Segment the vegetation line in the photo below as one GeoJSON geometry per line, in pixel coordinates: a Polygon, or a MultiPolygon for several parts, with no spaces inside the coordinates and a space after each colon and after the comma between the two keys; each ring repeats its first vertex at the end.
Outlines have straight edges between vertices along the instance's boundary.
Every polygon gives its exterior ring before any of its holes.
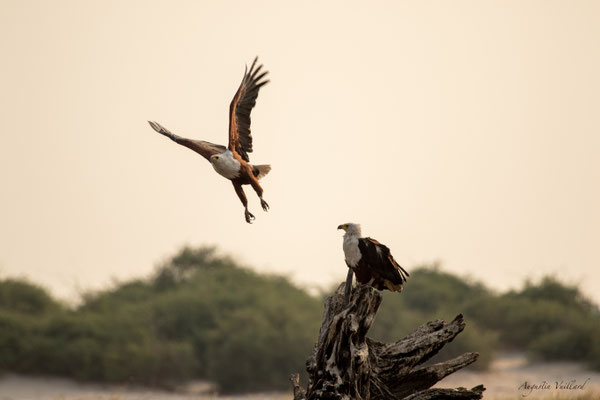
{"type": "MultiPolygon", "coordinates": [[[[0,370],[28,374],[48,374],[72,377],[82,380],[109,382],[125,382],[166,387],[186,379],[205,379],[215,382],[223,392],[243,392],[288,389],[288,373],[304,370],[304,363],[311,351],[321,322],[322,298],[312,296],[283,277],[259,274],[240,266],[230,258],[218,255],[213,247],[183,248],[150,277],[121,283],[110,289],[85,295],[82,304],[73,309],[55,300],[41,287],[20,279],[0,279],[0,370]]],[[[481,357],[474,368],[486,368],[497,349],[526,351],[532,358],[547,360],[578,360],[600,371],[600,313],[597,306],[583,296],[577,287],[565,285],[553,278],[546,278],[535,284],[526,284],[521,290],[497,294],[482,285],[433,268],[411,269],[411,277],[400,295],[387,293],[370,333],[373,338],[386,342],[394,342],[425,321],[442,318],[447,320],[462,312],[470,326],[437,357],[449,357],[471,351],[481,352],[481,357]]]]}

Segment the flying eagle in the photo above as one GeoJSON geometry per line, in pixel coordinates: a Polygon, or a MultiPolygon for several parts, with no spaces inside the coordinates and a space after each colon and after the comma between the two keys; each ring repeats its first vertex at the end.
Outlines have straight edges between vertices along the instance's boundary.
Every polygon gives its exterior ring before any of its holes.
{"type": "Polygon", "coordinates": [[[245,209],[245,216],[246,222],[251,223],[255,218],[253,214],[249,212],[247,198],[241,185],[251,185],[260,199],[263,210],[268,212],[269,206],[263,198],[263,190],[259,182],[271,169],[271,165],[250,165],[248,153],[253,151],[252,137],[250,127],[251,122],[250,115],[252,109],[255,105],[259,89],[270,81],[265,79],[268,71],[261,72],[262,64],[255,68],[257,58],[255,58],[249,71],[246,67],[242,81],[230,104],[229,115],[229,140],[228,147],[200,140],[187,139],[174,134],[156,122],[147,121],[154,130],[179,144],[189,148],[206,158],[212,165],[215,171],[232,182],[235,190],[245,209]]]}
{"type": "Polygon", "coordinates": [[[409,275],[394,259],[388,247],[369,237],[361,238],[361,228],[359,224],[349,223],[338,225],[338,229],[342,229],[346,232],[343,237],[343,247],[346,263],[349,268],[345,289],[346,298],[349,297],[352,280],[352,274],[355,273],[358,282],[364,284],[368,284],[380,290],[401,291],[404,283],[409,275]]]}

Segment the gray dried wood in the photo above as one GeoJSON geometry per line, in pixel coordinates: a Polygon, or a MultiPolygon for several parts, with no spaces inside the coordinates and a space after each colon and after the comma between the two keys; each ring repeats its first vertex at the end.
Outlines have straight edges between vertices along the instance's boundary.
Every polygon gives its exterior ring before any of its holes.
{"type": "Polygon", "coordinates": [[[371,287],[362,284],[354,288],[347,302],[344,295],[344,282],[335,293],[326,299],[321,328],[313,352],[306,363],[309,380],[306,390],[301,387],[297,373],[290,377],[294,391],[294,400],[396,400],[400,399],[421,400],[444,399],[481,399],[485,389],[482,385],[469,389],[431,389],[431,387],[446,376],[476,361],[479,353],[467,353],[450,360],[427,366],[422,365],[441,350],[443,346],[454,339],[466,326],[461,314],[449,323],[438,320],[421,325],[412,333],[397,342],[388,344],[377,342],[365,336],[374,321],[376,313],[382,300],[382,295],[371,287]]]}

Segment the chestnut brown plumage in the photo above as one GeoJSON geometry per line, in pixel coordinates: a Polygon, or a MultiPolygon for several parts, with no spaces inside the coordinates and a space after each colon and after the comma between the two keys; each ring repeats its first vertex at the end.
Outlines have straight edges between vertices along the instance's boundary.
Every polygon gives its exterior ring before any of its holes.
{"type": "Polygon", "coordinates": [[[255,58],[249,72],[245,70],[243,79],[235,95],[230,104],[229,133],[229,149],[234,149],[245,161],[249,161],[248,153],[253,152],[252,141],[252,137],[250,127],[251,121],[250,114],[252,109],[255,105],[259,90],[263,86],[269,82],[269,80],[262,80],[269,71],[260,72],[263,66],[261,65],[254,69],[257,59],[255,58]]]}
{"type": "Polygon", "coordinates": [[[251,123],[250,113],[255,105],[259,90],[263,86],[270,81],[264,78],[268,72],[261,72],[262,65],[256,66],[257,58],[255,58],[249,70],[246,66],[242,81],[230,104],[229,121],[229,138],[228,147],[200,140],[184,138],[174,134],[156,122],[149,121],[150,126],[156,131],[179,144],[189,148],[201,155],[208,160],[219,174],[232,181],[236,193],[245,208],[245,219],[249,224],[256,218],[248,209],[248,202],[242,186],[250,184],[261,200],[261,205],[264,211],[268,211],[270,205],[262,198],[263,190],[258,181],[271,170],[270,165],[250,165],[248,153],[253,152],[253,141],[250,127],[251,123]]]}

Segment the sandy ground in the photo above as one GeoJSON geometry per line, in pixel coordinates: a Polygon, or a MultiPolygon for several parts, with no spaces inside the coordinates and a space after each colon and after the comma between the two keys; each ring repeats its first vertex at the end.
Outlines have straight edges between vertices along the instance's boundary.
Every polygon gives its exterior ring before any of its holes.
{"type": "MultiPolygon", "coordinates": [[[[592,398],[600,398],[600,373],[588,371],[575,363],[562,363],[528,364],[521,355],[506,355],[494,362],[490,371],[484,372],[460,371],[446,378],[437,385],[437,387],[472,387],[483,383],[487,389],[484,395],[485,399],[507,399],[574,398],[591,392],[595,394],[592,398]],[[585,384],[583,389],[556,389],[556,382],[568,383],[574,380],[576,384],[585,384]],[[533,390],[518,389],[526,382],[530,385],[537,385],[541,387],[533,390]]],[[[198,393],[206,384],[198,383],[188,386],[186,390],[179,393],[165,392],[152,389],[108,385],[82,384],[67,379],[40,377],[30,377],[8,374],[0,377],[0,400],[180,400],[292,400],[291,390],[286,393],[223,397],[204,395],[198,393]]]]}
{"type": "Polygon", "coordinates": [[[592,393],[594,399],[600,399],[600,373],[587,370],[579,364],[566,362],[554,363],[528,363],[523,355],[513,354],[498,358],[492,365],[491,370],[484,372],[468,371],[459,371],[442,380],[435,386],[449,388],[462,386],[469,388],[482,384],[487,388],[484,394],[484,399],[528,399],[551,398],[569,399],[592,393]],[[572,383],[572,389],[556,389],[557,382],[565,385],[572,383]],[[531,386],[535,384],[539,388],[529,389],[521,388],[526,383],[531,386]],[[585,383],[582,389],[575,387],[585,383]]]}
{"type": "Polygon", "coordinates": [[[32,377],[9,374],[0,377],[0,400],[214,400],[290,400],[289,394],[257,394],[241,396],[219,396],[198,394],[200,388],[210,386],[199,382],[190,386],[197,390],[184,390],[178,393],[169,392],[148,388],[113,385],[83,384],[68,379],[49,377],[32,377]]]}

